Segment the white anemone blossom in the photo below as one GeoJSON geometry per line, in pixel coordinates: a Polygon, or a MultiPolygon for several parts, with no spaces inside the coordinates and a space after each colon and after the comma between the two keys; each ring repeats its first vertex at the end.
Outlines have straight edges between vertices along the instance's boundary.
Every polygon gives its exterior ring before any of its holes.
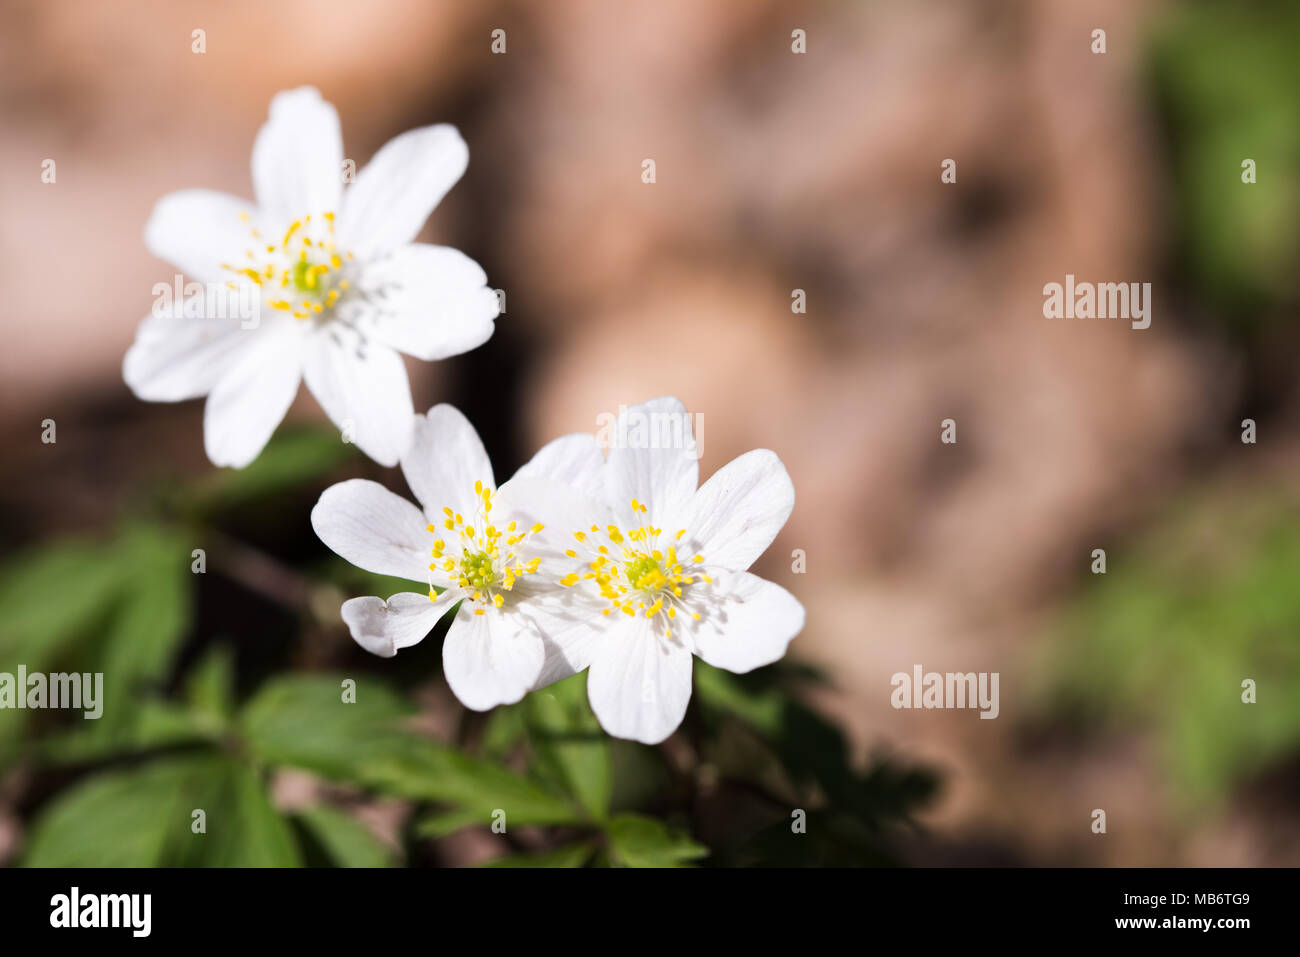
{"type": "Polygon", "coordinates": [[[554,517],[562,526],[586,520],[590,512],[579,490],[593,488],[604,462],[593,435],[571,435],[551,442],[499,489],[479,435],[458,410],[444,403],[415,418],[413,442],[399,464],[422,509],[374,482],[357,479],[336,484],[323,493],[310,518],[317,534],[333,551],[365,570],[423,583],[423,591],[398,593],[385,600],[364,596],[344,602],[341,612],[353,638],[370,652],[387,657],[422,640],[449,609],[461,603],[442,646],[444,674],[454,694],[467,706],[478,711],[517,701],[538,682],[547,654],[542,627],[546,619],[564,615],[567,593],[557,581],[578,567],[564,552],[564,539],[547,524],[554,517]]]}
{"type": "Polygon", "coordinates": [[[337,112],[312,88],[277,93],[252,149],[252,175],[256,204],[207,189],[187,189],[164,196],[154,209],[145,231],[147,248],[191,279],[182,302],[167,301],[143,321],[123,363],[124,380],[140,399],[170,402],[205,396],[204,445],[213,464],[243,467],[256,457],[286,413],[302,379],[333,422],[373,460],[391,467],[409,447],[414,412],[401,353],[433,361],[471,350],[490,338],[499,303],[479,265],[455,249],[413,242],[425,220],[466,169],[469,151],[455,128],[442,124],[411,130],[387,142],[344,191],[345,167],[337,112]],[[255,304],[254,320],[231,306],[236,301],[255,304]]]}
{"type": "Polygon", "coordinates": [[[771,450],[753,450],[732,460],[699,487],[697,452],[688,415],[678,399],[664,397],[622,411],[600,480],[609,519],[569,529],[568,557],[583,564],[560,581],[580,598],[565,607],[566,624],[548,635],[550,681],[589,666],[588,696],[599,722],[609,734],[652,744],[665,740],[682,722],[691,695],[693,654],[716,667],[740,674],[780,659],[805,622],[804,607],[787,590],[746,571],[782,529],[794,505],[794,487],[780,459],[771,450]]]}

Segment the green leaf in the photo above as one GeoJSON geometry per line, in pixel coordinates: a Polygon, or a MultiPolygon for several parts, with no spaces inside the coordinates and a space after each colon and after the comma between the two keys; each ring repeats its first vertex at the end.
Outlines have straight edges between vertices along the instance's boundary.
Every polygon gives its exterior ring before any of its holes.
{"type": "Polygon", "coordinates": [[[585,865],[592,855],[595,848],[588,842],[580,842],[536,853],[514,855],[485,862],[479,866],[495,868],[579,868],[585,865]]]}
{"type": "Polygon", "coordinates": [[[696,659],[694,671],[694,692],[701,701],[716,709],[737,715],[767,735],[778,735],[782,732],[786,701],[785,697],[776,689],[751,690],[745,687],[729,674],[706,664],[702,660],[696,659]]]}
{"type": "Polygon", "coordinates": [[[483,826],[489,826],[498,812],[505,812],[507,826],[581,823],[584,819],[582,811],[560,795],[502,766],[443,747],[420,741],[419,746],[388,754],[370,763],[364,773],[366,782],[388,793],[409,798],[449,803],[469,813],[477,813],[483,826]]]}
{"type": "MultiPolygon", "coordinates": [[[[386,599],[398,593],[427,594],[427,587],[412,580],[370,572],[338,560],[336,555],[332,559],[314,565],[310,570],[313,580],[329,582],[348,595],[373,595],[386,599]]],[[[442,592],[442,588],[435,588],[435,592],[442,592]]]]}
{"type": "Polygon", "coordinates": [[[478,814],[486,826],[495,810],[504,810],[511,824],[567,823],[582,819],[581,812],[561,796],[493,762],[465,755],[419,736],[403,726],[410,709],[399,696],[369,679],[357,681],[355,705],[341,703],[340,676],[290,676],[270,682],[247,704],[240,719],[246,740],[253,753],[266,763],[294,765],[396,796],[447,803],[478,814]]]}
{"type": "Polygon", "coordinates": [[[0,669],[11,673],[21,663],[31,671],[45,670],[47,665],[64,647],[84,634],[98,619],[107,618],[105,608],[124,580],[123,568],[110,545],[94,545],[82,542],[64,542],[31,549],[7,561],[0,570],[0,669]]]}
{"type": "Polygon", "coordinates": [[[537,764],[565,786],[597,821],[603,819],[609,813],[612,785],[609,741],[589,705],[586,692],[586,673],[581,673],[531,694],[527,697],[529,737],[537,751],[537,764]]]}
{"type": "Polygon", "coordinates": [[[108,739],[130,740],[138,713],[140,695],[159,691],[170,673],[178,645],[190,626],[192,581],[188,543],[174,531],[142,524],[126,527],[117,552],[126,577],[125,592],[100,648],[97,670],[104,674],[103,714],[90,732],[108,739]]]}
{"type": "Polygon", "coordinates": [[[366,827],[354,818],[331,807],[319,805],[299,812],[294,819],[320,846],[329,860],[337,866],[365,868],[388,867],[393,863],[393,852],[373,835],[366,827]]]}
{"type": "Polygon", "coordinates": [[[399,721],[410,714],[411,708],[397,695],[378,681],[365,677],[352,678],[338,674],[282,676],[267,683],[246,704],[239,719],[244,739],[254,755],[267,764],[298,766],[332,778],[361,781],[367,764],[382,757],[385,751],[410,747],[414,737],[400,728],[399,721]],[[344,682],[354,682],[355,701],[345,701],[344,682]]]}
{"type": "Polygon", "coordinates": [[[422,838],[440,839],[463,830],[490,824],[490,817],[485,818],[480,810],[476,809],[471,811],[457,810],[430,815],[421,821],[416,828],[416,835],[422,838]]]}
{"type": "Polygon", "coordinates": [[[284,819],[272,808],[258,779],[247,767],[218,754],[159,760],[138,768],[103,773],[87,779],[52,801],[35,822],[24,865],[42,867],[258,866],[292,866],[299,861],[297,846],[284,819]],[[199,809],[206,814],[206,833],[193,833],[194,810],[199,809]]]}
{"type": "MultiPolygon", "coordinates": [[[[784,783],[813,783],[834,798],[848,798],[856,786],[856,774],[851,765],[848,744],[841,730],[816,712],[799,704],[787,688],[766,682],[783,680],[781,669],[768,669],[768,675],[750,675],[738,678],[696,660],[696,688],[706,716],[715,722],[718,714],[736,716],[755,730],[772,753],[771,767],[766,769],[768,779],[778,775],[784,783]]],[[[738,762],[732,760],[736,744],[719,736],[713,738],[710,757],[725,767],[738,762]]]]}
{"type": "Polygon", "coordinates": [[[193,668],[185,684],[185,698],[191,710],[205,719],[214,727],[224,727],[233,719],[235,710],[234,675],[234,661],[232,649],[226,644],[212,646],[193,668]]]}
{"type": "Polygon", "coordinates": [[[45,760],[57,764],[78,764],[103,760],[127,753],[135,753],[189,743],[215,742],[222,729],[214,727],[203,715],[164,701],[144,699],[137,704],[133,718],[128,727],[113,735],[96,732],[93,723],[75,722],[70,729],[46,735],[36,746],[37,753],[45,760]]]}
{"type": "Polygon", "coordinates": [[[23,864],[34,867],[150,867],[162,864],[168,842],[178,833],[189,833],[190,819],[182,798],[194,769],[193,761],[160,763],[137,770],[112,772],[94,776],[66,791],[48,804],[34,823],[23,864]]]}
{"type": "Polygon", "coordinates": [[[500,706],[489,714],[478,748],[484,756],[495,759],[504,759],[514,752],[525,739],[527,729],[523,704],[500,706]]]}
{"type": "Polygon", "coordinates": [[[616,864],[631,867],[679,867],[708,855],[709,850],[687,836],[671,830],[660,820],[639,815],[625,814],[616,817],[609,822],[606,829],[612,858],[616,864]]]}
{"type": "MultiPolygon", "coordinates": [[[[50,670],[76,652],[76,671],[103,674],[100,692],[101,718],[62,731],[53,752],[63,749],[88,755],[108,755],[142,737],[132,725],[141,718],[140,695],[161,686],[168,674],[178,644],[188,628],[191,596],[188,547],[173,529],[143,523],[126,524],[114,541],[98,546],[70,542],[42,549],[0,573],[0,670],[10,671],[18,664],[25,664],[30,672],[50,670]]],[[[0,737],[20,734],[26,715],[0,725],[0,737]]]]}
{"type": "Polygon", "coordinates": [[[211,767],[196,778],[194,789],[194,808],[202,808],[206,813],[206,834],[192,834],[176,842],[168,852],[177,856],[167,861],[169,866],[233,867],[293,867],[301,864],[300,850],[288,821],[271,805],[264,786],[258,775],[244,764],[221,758],[213,761],[211,767]]]}
{"type": "Polygon", "coordinates": [[[355,456],[354,447],[344,442],[336,431],[322,427],[292,427],[279,430],[264,450],[252,464],[241,470],[224,470],[198,491],[194,498],[197,505],[204,510],[237,508],[256,501],[276,498],[319,478],[355,456]]]}

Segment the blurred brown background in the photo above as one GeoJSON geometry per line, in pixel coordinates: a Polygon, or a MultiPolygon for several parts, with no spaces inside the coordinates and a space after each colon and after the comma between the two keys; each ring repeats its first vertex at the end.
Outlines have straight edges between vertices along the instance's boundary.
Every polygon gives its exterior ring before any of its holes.
{"type": "MultiPolygon", "coordinates": [[[[470,171],[433,216],[425,237],[465,249],[508,296],[494,339],[480,351],[437,365],[409,362],[417,408],[455,400],[486,435],[501,475],[557,433],[595,430],[599,413],[669,392],[705,417],[703,473],[752,447],[772,447],[787,463],[799,496],[792,520],[757,570],[794,590],[810,612],[793,652],[825,667],[837,688],[817,702],[844,722],[863,754],[882,748],[938,767],[946,783],[910,853],[913,861],[1227,865],[1296,862],[1300,843],[1290,785],[1241,793],[1206,814],[1171,815],[1176,795],[1142,726],[1082,741],[1021,733],[1035,649],[1087,576],[1090,549],[1117,547],[1179,489],[1208,475],[1294,475],[1294,394],[1282,389],[1269,442],[1239,447],[1236,422],[1249,368],[1231,344],[1180,317],[1185,305],[1160,282],[1174,215],[1158,121],[1142,81],[1142,45],[1167,5],[1144,2],[581,2],[172,3],[8,0],[0,43],[0,222],[3,521],[15,542],[106,522],[141,476],[204,472],[200,401],[172,407],[136,403],[120,379],[120,361],[166,267],[145,251],[140,234],[154,200],[169,190],[200,185],[250,196],[249,149],[275,90],[312,83],[340,109],[347,155],[362,165],[386,138],[425,122],[455,122],[471,147],[470,171]],[[1042,318],[1042,286],[1069,273],[1097,281],[1155,281],[1153,326],[1140,333],[1117,321],[1050,322],[1042,318]],[[891,709],[889,677],[918,663],[928,670],[1001,672],[1001,717],[891,709]],[[39,445],[39,421],[58,420],[58,449],[39,445]],[[939,444],[939,421],[958,421],[958,445],[939,444]],[[1105,839],[1087,827],[1097,806],[1111,817],[1105,839]],[[940,184],[943,159],[957,160],[958,184],[940,184]],[[57,184],[41,184],[42,159],[57,160],[57,184]],[[807,550],[807,574],[791,573],[791,550],[807,550]],[[491,30],[506,30],[507,54],[491,54],[491,30]],[[791,53],[793,29],[807,31],[807,54],[791,53]],[[793,289],[807,291],[807,314],[791,313],[793,289]],[[1096,27],[1107,30],[1107,53],[1089,51],[1096,27]],[[207,53],[191,53],[193,29],[206,30],[207,53]],[[643,159],[656,161],[657,183],[641,183],[643,159]]],[[[291,417],[321,417],[305,389],[291,417]]]]}

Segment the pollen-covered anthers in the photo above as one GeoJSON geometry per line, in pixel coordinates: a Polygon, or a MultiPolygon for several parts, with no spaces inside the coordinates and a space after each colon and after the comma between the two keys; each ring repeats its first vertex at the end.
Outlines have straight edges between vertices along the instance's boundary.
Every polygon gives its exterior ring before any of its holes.
{"type": "MultiPolygon", "coordinates": [[[[685,560],[677,555],[677,545],[686,533],[685,529],[678,530],[666,544],[659,544],[664,531],[648,523],[626,531],[612,523],[603,529],[593,524],[588,531],[576,531],[573,536],[589,562],[585,573],[572,572],[560,580],[560,584],[570,588],[582,581],[592,582],[612,605],[601,613],[607,616],[616,610],[633,617],[641,613],[648,619],[662,614],[665,620],[665,635],[672,637],[672,625],[680,611],[697,621],[702,616],[684,605],[690,586],[699,582],[712,584],[712,578],[701,571],[690,572],[689,568],[703,563],[701,554],[685,560]]],[[[644,515],[646,507],[632,498],[633,511],[644,515]]],[[[570,549],[565,552],[571,558],[579,557],[579,550],[570,549]]]]}
{"type": "MultiPolygon", "coordinates": [[[[290,224],[279,244],[267,243],[258,228],[249,230],[254,244],[243,252],[249,263],[241,266],[224,263],[220,267],[252,282],[263,289],[270,307],[286,312],[299,319],[308,319],[321,314],[335,306],[351,285],[342,275],[346,263],[353,258],[352,253],[338,254],[334,241],[334,213],[326,211],[314,226],[310,214],[290,224]]],[[[241,220],[250,222],[248,213],[240,213],[241,220]]],[[[232,280],[228,285],[235,289],[237,284],[232,280]]]]}
{"type": "MultiPolygon", "coordinates": [[[[537,573],[541,558],[523,559],[520,555],[521,547],[529,537],[541,532],[545,526],[539,523],[521,531],[513,519],[501,530],[491,523],[493,492],[480,481],[475,482],[477,513],[467,522],[464,516],[445,506],[441,526],[429,524],[427,530],[436,534],[453,533],[459,539],[450,543],[439,537],[433,543],[432,555],[435,561],[429,565],[430,571],[443,571],[461,588],[471,591],[470,601],[500,608],[506,602],[502,592],[511,591],[517,581],[526,575],[537,573]]],[[[483,614],[486,608],[476,608],[474,614],[483,614]]],[[[430,600],[436,600],[436,595],[431,587],[430,600]]]]}

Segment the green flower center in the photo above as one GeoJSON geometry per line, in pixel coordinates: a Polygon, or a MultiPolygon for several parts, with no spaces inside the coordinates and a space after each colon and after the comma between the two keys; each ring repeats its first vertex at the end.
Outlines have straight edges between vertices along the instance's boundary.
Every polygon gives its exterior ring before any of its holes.
{"type": "MultiPolygon", "coordinates": [[[[466,524],[464,516],[450,507],[443,507],[442,529],[455,534],[458,540],[450,545],[440,537],[433,541],[431,571],[440,570],[449,576],[459,587],[471,590],[470,601],[502,608],[506,602],[502,592],[509,592],[523,576],[536,573],[541,563],[540,556],[525,560],[518,553],[528,537],[542,532],[544,527],[540,522],[525,530],[519,529],[516,520],[508,521],[503,532],[491,520],[493,490],[480,481],[475,481],[475,496],[478,503],[477,517],[471,516],[471,524],[466,524]],[[457,546],[461,552],[461,559],[454,558],[457,546]]],[[[431,523],[426,530],[438,535],[440,529],[431,523]]],[[[474,608],[474,615],[485,614],[485,608],[474,608]]],[[[431,584],[430,601],[436,600],[437,596],[431,584]]]]}
{"type": "MultiPolygon", "coordinates": [[[[711,584],[713,579],[703,570],[688,572],[688,566],[678,557],[675,544],[669,544],[662,550],[656,547],[663,530],[646,523],[626,531],[611,523],[602,531],[599,525],[592,525],[589,530],[574,531],[573,537],[589,559],[586,572],[571,571],[558,581],[561,586],[572,587],[582,582],[591,582],[611,605],[601,611],[606,617],[616,610],[633,617],[642,612],[647,619],[663,614],[669,623],[676,618],[679,606],[695,620],[701,619],[700,613],[683,604],[685,589],[698,581],[711,584]]],[[[644,515],[648,509],[636,499],[631,499],[632,513],[644,515]]],[[[703,556],[697,554],[688,561],[694,567],[704,562],[703,556]]],[[[568,558],[580,558],[577,549],[568,549],[565,553],[568,558]]],[[[684,527],[671,540],[679,543],[686,534],[684,527]]],[[[672,637],[672,629],[665,627],[666,637],[672,637]]]]}
{"type": "Polygon", "coordinates": [[[644,591],[650,591],[655,590],[667,584],[669,580],[662,567],[660,562],[652,556],[643,554],[625,563],[624,572],[625,578],[632,587],[644,591]]]}
{"type": "Polygon", "coordinates": [[[318,294],[323,291],[324,282],[324,273],[328,271],[328,267],[318,266],[305,258],[299,260],[293,264],[291,277],[294,287],[300,292],[312,294],[318,294]]]}
{"type": "Polygon", "coordinates": [[[495,583],[496,573],[492,557],[484,551],[473,553],[466,553],[460,562],[461,575],[469,585],[477,589],[484,589],[495,583]]]}

